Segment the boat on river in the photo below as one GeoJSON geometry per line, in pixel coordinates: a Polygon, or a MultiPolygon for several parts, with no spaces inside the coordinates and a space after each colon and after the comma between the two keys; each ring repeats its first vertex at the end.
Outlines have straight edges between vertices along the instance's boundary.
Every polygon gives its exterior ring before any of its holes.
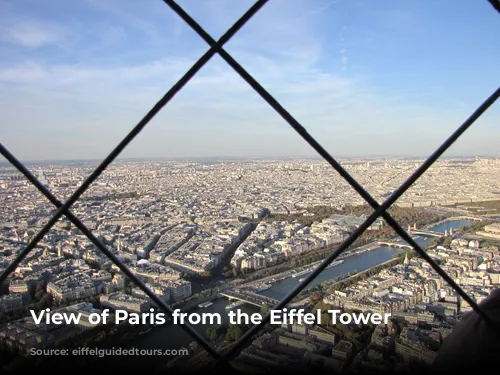
{"type": "Polygon", "coordinates": [[[269,284],[260,284],[262,285],[258,285],[254,290],[254,292],[258,293],[269,289],[273,286],[269,284]]]}
{"type": "Polygon", "coordinates": [[[337,260],[333,262],[325,268],[330,268],[338,265],[343,263],[344,262],[343,258],[342,260],[337,260]]]}
{"type": "Polygon", "coordinates": [[[236,301],[226,306],[225,308],[228,310],[242,305],[246,303],[243,301],[236,301]]]}
{"type": "Polygon", "coordinates": [[[198,305],[199,308],[206,308],[214,304],[212,303],[214,302],[209,301],[198,305]]]}

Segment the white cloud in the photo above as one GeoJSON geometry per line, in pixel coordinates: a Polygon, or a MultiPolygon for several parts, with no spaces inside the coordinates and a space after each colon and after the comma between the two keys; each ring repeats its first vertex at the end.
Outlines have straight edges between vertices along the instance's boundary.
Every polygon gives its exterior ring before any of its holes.
{"type": "Polygon", "coordinates": [[[0,39],[9,43],[26,47],[37,48],[49,45],[59,44],[66,37],[67,31],[64,27],[56,23],[38,20],[18,19],[11,19],[10,22],[5,23],[0,30],[0,39]]]}
{"type": "Polygon", "coordinates": [[[173,29],[169,26],[173,19],[173,12],[168,9],[168,6],[161,1],[152,1],[144,2],[117,0],[83,0],[92,9],[101,13],[111,22],[120,22],[127,26],[128,29],[140,32],[143,36],[147,38],[151,44],[164,42],[166,37],[164,27],[166,25],[175,32],[175,25],[173,29]]]}
{"type": "Polygon", "coordinates": [[[42,66],[33,62],[29,62],[27,63],[2,69],[0,69],[0,82],[6,83],[23,84],[34,84],[43,80],[47,78],[47,73],[46,69],[42,66]]]}
{"type": "Polygon", "coordinates": [[[0,69],[0,82],[25,85],[39,86],[49,89],[59,88],[63,90],[67,87],[78,85],[96,84],[100,85],[125,83],[152,79],[156,80],[167,75],[180,74],[185,69],[193,63],[191,59],[166,59],[151,61],[143,64],[131,65],[96,66],[84,65],[47,65],[31,61],[26,63],[11,67],[0,69]]]}
{"type": "Polygon", "coordinates": [[[342,55],[341,59],[342,69],[345,70],[346,70],[348,62],[348,58],[344,55],[342,55]]]}
{"type": "Polygon", "coordinates": [[[102,27],[102,30],[100,30],[99,34],[101,38],[103,46],[106,47],[118,42],[125,40],[126,36],[126,31],[121,27],[110,24],[102,27]]]}
{"type": "MultiPolygon", "coordinates": [[[[27,158],[86,158],[88,154],[101,156],[120,140],[187,69],[193,62],[187,59],[153,61],[140,65],[127,65],[103,67],[77,66],[47,66],[32,64],[0,70],[0,80],[8,84],[0,85],[0,122],[10,128],[3,138],[27,158]],[[33,124],[45,124],[44,132],[26,136],[38,128],[33,124]],[[70,142],[74,147],[61,148],[57,144],[62,141],[70,142]],[[38,147],[20,147],[31,144],[38,147]]],[[[298,67],[294,70],[289,67],[279,75],[281,61],[255,56],[242,62],[300,123],[328,149],[334,154],[379,153],[415,153],[430,152],[459,124],[461,117],[468,115],[469,108],[464,108],[455,115],[411,103],[412,93],[382,93],[370,88],[370,81],[339,76],[312,68],[298,67]]],[[[254,154],[273,152],[279,154],[306,152],[307,148],[282,119],[234,72],[218,59],[202,69],[201,74],[192,80],[146,129],[123,156],[172,156],[249,153],[254,154]]]]}
{"type": "Polygon", "coordinates": [[[317,13],[325,12],[327,10],[333,5],[337,4],[341,2],[341,0],[331,0],[327,1],[323,4],[318,6],[317,8],[313,9],[308,12],[308,15],[313,15],[317,13]]]}

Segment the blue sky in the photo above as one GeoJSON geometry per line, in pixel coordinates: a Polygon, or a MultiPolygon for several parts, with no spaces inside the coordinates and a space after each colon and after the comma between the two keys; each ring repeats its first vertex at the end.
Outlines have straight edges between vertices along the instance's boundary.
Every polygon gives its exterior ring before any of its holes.
{"type": "MultiPolygon", "coordinates": [[[[420,156],[430,153],[489,95],[497,88],[500,81],[498,36],[500,32],[500,16],[487,1],[449,0],[416,1],[324,0],[270,0],[226,46],[226,50],[266,88],[331,153],[338,156],[375,155],[397,155],[420,156]]],[[[0,138],[2,143],[23,160],[52,159],[98,159],[104,157],[208,47],[189,27],[160,0],[1,0],[0,6],[0,138]]],[[[121,156],[128,157],[278,156],[316,156],[306,143],[219,57],[215,56],[151,123],[121,156]]],[[[178,0],[180,4],[217,40],[253,3],[245,0],[178,0]]],[[[500,104],[496,104],[446,155],[498,155],[500,104]]]]}

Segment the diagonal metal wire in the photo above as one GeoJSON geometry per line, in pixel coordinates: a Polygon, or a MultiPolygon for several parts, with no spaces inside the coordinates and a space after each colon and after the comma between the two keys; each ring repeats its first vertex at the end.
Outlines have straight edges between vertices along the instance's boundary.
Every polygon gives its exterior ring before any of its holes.
{"type": "Polygon", "coordinates": [[[498,0],[488,0],[493,7],[500,13],[500,1],[498,0]]]}
{"type": "MultiPolygon", "coordinates": [[[[278,310],[283,308],[332,262],[356,240],[378,217],[383,216],[398,234],[406,240],[438,273],[460,296],[466,300],[476,313],[480,316],[495,330],[500,334],[500,329],[497,324],[490,319],[482,310],[445,271],[440,268],[430,256],[388,215],[389,220],[385,217],[384,212],[419,178],[452,144],[486,111],[500,96],[500,87],[447,139],[396,191],[394,191],[391,195],[382,205],[377,207],[373,213],[328,257],[301,283],[277,304],[273,309],[278,310]]],[[[232,359],[246,344],[250,338],[270,320],[270,314],[267,314],[260,324],[254,326],[243,335],[219,360],[214,366],[217,366],[224,361],[232,359]]]]}
{"type": "MultiPolygon", "coordinates": [[[[174,310],[147,287],[145,283],[139,278],[126,266],[120,261],[116,255],[112,252],[87,228],[83,222],[79,219],[68,209],[64,215],[102,252],[115,264],[119,267],[122,272],[126,275],[160,307],[167,312],[172,314],[174,310]]],[[[0,153],[16,168],[53,204],[58,208],[64,206],[31,172],[0,143],[0,153]]],[[[186,323],[181,326],[186,332],[198,341],[209,354],[215,358],[220,356],[213,348],[190,324],[186,323]]]]}
{"type": "MultiPolygon", "coordinates": [[[[441,276],[454,288],[461,297],[468,302],[475,311],[487,321],[493,323],[490,319],[464,291],[447,274],[407,233],[386,211],[440,156],[444,153],[487,108],[498,98],[499,89],[490,98],[430,157],[381,207],[362,186],[314,139],[270,94],[222,48],[219,53],[224,60],[248,83],[256,90],[258,94],[280,114],[304,139],[376,210],[373,215],[373,220],[367,219],[363,228],[357,235],[353,234],[346,242],[352,242],[380,216],[384,217],[388,224],[424,258],[435,270],[441,276]]],[[[328,258],[311,274],[277,305],[275,309],[281,309],[302,290],[343,251],[349,246],[344,244],[332,256],[328,258]]],[[[163,0],[211,46],[215,41],[200,25],[172,0],[163,0]]],[[[240,346],[237,342],[234,350],[230,350],[223,358],[230,357],[233,351],[237,352],[240,346]]],[[[263,321],[260,325],[255,326],[255,332],[267,322],[263,321]]],[[[249,332],[247,337],[252,337],[253,333],[249,332]]]]}
{"type": "Polygon", "coordinates": [[[70,197],[56,212],[47,223],[35,236],[26,247],[21,251],[19,255],[4,271],[0,276],[0,284],[6,279],[8,275],[14,271],[19,264],[26,256],[38,243],[63,214],[68,210],[103,172],[123,150],[142,130],[154,117],[180,90],[223,45],[257,12],[268,0],[258,0],[219,40],[218,42],[213,45],[155,105],[120,143],[103,161],[94,171],[70,197]]]}

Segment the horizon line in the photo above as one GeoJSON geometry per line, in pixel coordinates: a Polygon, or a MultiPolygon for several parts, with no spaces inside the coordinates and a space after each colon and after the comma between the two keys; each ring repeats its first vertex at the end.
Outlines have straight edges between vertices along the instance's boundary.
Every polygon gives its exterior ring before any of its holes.
{"type": "MultiPolygon", "coordinates": [[[[237,160],[302,160],[306,159],[313,160],[325,160],[320,156],[300,156],[295,156],[195,156],[173,157],[124,157],[115,159],[115,162],[126,161],[155,161],[159,160],[166,161],[181,161],[204,160],[218,161],[237,160]]],[[[429,155],[422,156],[416,155],[375,155],[343,155],[333,156],[337,159],[419,159],[419,160],[428,158],[429,155]]],[[[60,163],[69,162],[73,163],[78,162],[100,162],[104,159],[85,159],[34,159],[22,161],[24,163],[51,163],[49,162],[60,163]]],[[[481,155],[459,155],[441,156],[440,159],[465,159],[484,158],[491,159],[500,158],[500,155],[481,155]]],[[[0,164],[12,164],[4,159],[0,164]]]]}

